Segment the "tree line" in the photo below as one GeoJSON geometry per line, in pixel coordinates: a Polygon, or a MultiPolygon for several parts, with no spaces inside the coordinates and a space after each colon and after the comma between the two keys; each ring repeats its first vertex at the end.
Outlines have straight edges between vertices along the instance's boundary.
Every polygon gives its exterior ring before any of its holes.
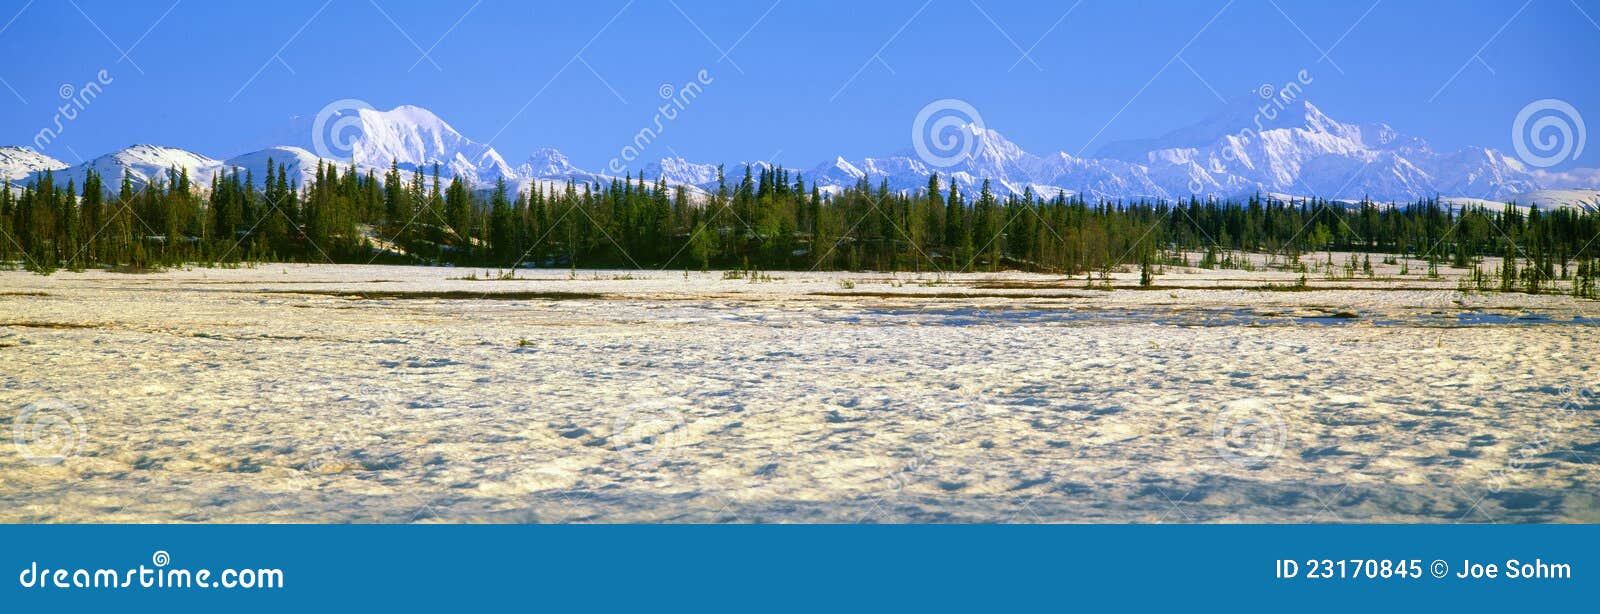
{"type": "Polygon", "coordinates": [[[415,263],[510,267],[667,268],[736,268],[950,272],[1010,269],[1077,274],[1174,259],[1186,251],[1269,252],[1297,261],[1300,253],[1350,251],[1407,256],[1469,269],[1488,256],[1509,257],[1512,277],[1534,275],[1553,280],[1592,273],[1600,215],[1568,209],[1453,207],[1431,198],[1403,204],[1276,198],[1098,201],[1062,194],[997,194],[988,181],[970,194],[934,175],[920,191],[892,190],[886,182],[828,191],[785,169],[744,167],[742,177],[732,182],[718,169],[717,185],[704,192],[632,176],[604,182],[540,182],[518,191],[501,182],[489,190],[474,190],[459,175],[444,182],[439,169],[403,171],[393,164],[384,175],[320,164],[305,186],[292,179],[285,165],[269,161],[264,182],[237,168],[211,177],[211,190],[201,191],[182,168],[139,188],[125,175],[114,188],[91,170],[81,185],[59,184],[49,171],[18,189],[0,189],[0,226],[12,239],[0,243],[0,260],[43,272],[104,267],[150,268],[188,264],[231,266],[251,262],[415,263]]]}

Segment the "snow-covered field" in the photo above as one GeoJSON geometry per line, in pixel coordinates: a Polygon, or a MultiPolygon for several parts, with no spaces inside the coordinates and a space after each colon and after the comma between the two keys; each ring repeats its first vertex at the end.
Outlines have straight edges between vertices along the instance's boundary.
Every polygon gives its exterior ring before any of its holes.
{"type": "Polygon", "coordinates": [[[756,280],[682,271],[517,271],[517,279],[494,280],[494,271],[413,267],[273,265],[151,273],[0,273],[0,516],[2,522],[1491,522],[1600,522],[1600,303],[1556,296],[1460,294],[1453,279],[1426,280],[1415,262],[1408,277],[1380,265],[1376,280],[1308,278],[1314,291],[1267,291],[1299,276],[1273,272],[1167,270],[1150,290],[1137,289],[1137,272],[1120,274],[1110,292],[1079,278],[1022,274],[912,275],[774,272],[756,280]]]}

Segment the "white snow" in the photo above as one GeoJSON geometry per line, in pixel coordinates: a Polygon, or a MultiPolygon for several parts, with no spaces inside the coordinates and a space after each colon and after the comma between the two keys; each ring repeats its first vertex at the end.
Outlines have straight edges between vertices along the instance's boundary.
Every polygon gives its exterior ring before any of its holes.
{"type": "MultiPolygon", "coordinates": [[[[798,174],[831,195],[864,179],[874,186],[886,181],[894,191],[913,191],[923,188],[934,171],[963,192],[974,195],[986,179],[997,194],[1080,194],[1089,199],[1183,199],[1192,195],[1238,197],[1270,192],[1342,200],[1409,202],[1435,196],[1504,202],[1533,193],[1597,188],[1598,169],[1530,170],[1515,159],[1491,148],[1471,147],[1452,152],[1436,152],[1422,139],[1405,136],[1382,123],[1345,123],[1333,119],[1309,102],[1299,101],[1277,110],[1269,121],[1259,116],[1260,99],[1245,98],[1226,105],[1220,113],[1161,137],[1108,144],[1092,159],[1061,152],[1032,155],[996,131],[969,124],[962,127],[970,156],[947,168],[936,168],[910,152],[850,161],[841,156],[798,174]]],[[[383,176],[393,161],[407,172],[440,164],[445,177],[461,175],[477,190],[487,189],[503,178],[511,186],[561,185],[567,182],[607,182],[623,174],[667,179],[668,185],[688,187],[698,198],[716,187],[715,165],[674,156],[644,163],[623,173],[584,170],[553,148],[539,148],[523,163],[513,168],[492,146],[469,139],[429,110],[407,104],[387,111],[359,109],[354,125],[329,138],[354,145],[349,158],[361,171],[383,176]]],[[[140,182],[174,164],[191,170],[191,179],[203,189],[223,163],[187,151],[145,145],[109,154],[89,163],[115,184],[126,169],[140,182]]],[[[228,165],[250,169],[263,178],[265,157],[289,155],[303,181],[315,167],[316,156],[296,147],[277,147],[232,158],[228,165]]],[[[59,161],[18,159],[19,148],[0,148],[0,172],[28,175],[59,161]]],[[[728,165],[728,174],[738,176],[744,163],[728,165]]],[[[65,172],[81,180],[81,166],[65,172]]],[[[753,167],[770,168],[769,162],[753,162],[753,167]]]]}
{"type": "Polygon", "coordinates": [[[408,171],[420,169],[427,173],[435,162],[443,166],[442,176],[459,175],[478,187],[493,185],[499,179],[516,179],[516,173],[492,147],[468,139],[430,111],[413,105],[403,105],[388,111],[359,109],[359,138],[354,138],[351,158],[357,165],[387,169],[393,161],[408,171]]]}
{"type": "Polygon", "coordinates": [[[0,506],[3,522],[625,522],[1210,522],[1214,521],[1593,522],[1600,520],[1595,361],[1600,344],[1597,303],[1550,295],[1461,295],[1448,267],[1437,281],[1377,263],[1377,279],[1329,280],[1313,273],[1310,292],[1261,291],[1262,284],[1293,282],[1293,273],[1167,269],[1154,290],[1137,290],[1137,272],[1118,273],[1115,292],[1086,288],[1086,279],[1024,274],[899,274],[771,272],[755,281],[714,272],[518,270],[517,279],[492,281],[496,272],[450,268],[302,265],[176,270],[149,274],[0,272],[0,506]],[[75,408],[79,418],[60,464],[33,464],[10,441],[21,406],[75,408]]]}
{"type": "Polygon", "coordinates": [[[90,169],[97,173],[108,190],[115,191],[126,175],[137,189],[155,182],[170,184],[169,170],[186,171],[190,182],[201,189],[209,187],[213,174],[224,169],[223,162],[186,150],[147,144],[137,144],[127,148],[101,156],[84,163],[54,172],[53,179],[57,185],[63,185],[69,180],[81,187],[90,169]]]}
{"type": "Polygon", "coordinates": [[[1542,209],[1565,208],[1571,208],[1589,211],[1595,211],[1600,210],[1600,190],[1590,189],[1573,189],[1569,190],[1540,190],[1518,195],[1513,200],[1522,206],[1537,205],[1542,209]]]}
{"type": "Polygon", "coordinates": [[[46,170],[57,170],[67,168],[67,164],[28,148],[12,146],[0,146],[0,181],[6,181],[23,179],[36,172],[46,170]]]}
{"type": "MultiPolygon", "coordinates": [[[[342,172],[348,168],[348,164],[342,164],[337,160],[320,158],[311,152],[298,147],[285,146],[269,148],[230,158],[223,163],[227,168],[238,168],[242,178],[247,171],[258,187],[263,187],[267,176],[267,165],[270,161],[274,167],[281,166],[288,175],[291,185],[306,186],[314,180],[319,162],[333,165],[342,172]]],[[[385,168],[380,172],[373,168],[380,181],[383,173],[389,169],[385,168]]],[[[411,178],[408,172],[406,179],[411,178]]]]}

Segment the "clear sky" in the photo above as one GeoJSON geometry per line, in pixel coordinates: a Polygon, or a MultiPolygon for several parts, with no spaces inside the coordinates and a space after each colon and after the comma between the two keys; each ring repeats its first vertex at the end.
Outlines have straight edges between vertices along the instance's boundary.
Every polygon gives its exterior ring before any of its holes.
{"type": "MultiPolygon", "coordinates": [[[[654,117],[662,83],[684,84],[705,68],[713,81],[652,146],[647,158],[672,154],[714,163],[773,158],[789,166],[809,167],[839,154],[851,158],[906,150],[913,116],[932,99],[959,98],[979,109],[986,124],[1031,151],[1091,152],[1110,140],[1153,136],[1198,121],[1230,97],[1310,73],[1307,97],[1337,120],[1385,122],[1445,149],[1477,144],[1510,151],[1512,118],[1529,102],[1546,97],[1566,100],[1600,126],[1600,0],[1360,1],[1245,0],[1004,2],[999,0],[803,1],[590,0],[585,2],[290,0],[221,3],[192,0],[0,0],[0,143],[23,145],[52,123],[64,84],[80,87],[104,68],[113,81],[44,152],[71,163],[138,142],[154,142],[224,158],[269,144],[294,115],[312,115],[332,100],[356,97],[382,109],[408,103],[430,108],[474,141],[488,141],[515,165],[537,147],[556,146],[584,168],[599,168],[654,117]]],[[[1589,143],[1575,165],[1600,167],[1600,143],[1589,143]]]]}

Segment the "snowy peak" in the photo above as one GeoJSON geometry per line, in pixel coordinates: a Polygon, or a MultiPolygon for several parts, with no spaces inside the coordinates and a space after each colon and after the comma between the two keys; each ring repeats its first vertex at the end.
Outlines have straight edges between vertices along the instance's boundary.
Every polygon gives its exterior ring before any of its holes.
{"type": "Polygon", "coordinates": [[[861,179],[867,176],[865,171],[840,156],[829,162],[819,165],[806,174],[808,181],[823,186],[830,186],[836,188],[853,186],[861,179]]]}
{"type": "Polygon", "coordinates": [[[0,181],[23,179],[34,173],[45,170],[57,170],[67,168],[67,164],[48,156],[36,152],[30,148],[10,146],[0,146],[0,181]]]}
{"type": "MultiPolygon", "coordinates": [[[[169,170],[174,170],[181,174],[186,174],[191,184],[202,188],[209,187],[212,176],[223,168],[222,162],[185,150],[146,144],[138,144],[56,172],[52,178],[58,185],[70,181],[81,186],[90,170],[95,172],[109,189],[115,189],[126,175],[136,188],[142,188],[153,183],[170,184],[169,170]]],[[[37,172],[30,177],[38,178],[37,172]]]]}
{"type": "Polygon", "coordinates": [[[400,105],[386,112],[369,109],[361,109],[357,111],[365,121],[377,124],[408,125],[419,131],[431,133],[438,135],[447,134],[465,140],[457,131],[431,111],[417,105],[400,105]]]}
{"type": "Polygon", "coordinates": [[[280,167],[288,177],[289,184],[302,186],[314,179],[319,162],[326,165],[334,165],[343,168],[336,160],[320,158],[311,152],[298,147],[287,146],[269,148],[234,157],[222,162],[227,169],[237,169],[242,178],[249,177],[258,188],[265,187],[269,162],[273,167],[273,174],[280,167]]]}
{"type": "Polygon", "coordinates": [[[1317,132],[1342,132],[1350,130],[1352,126],[1335,121],[1329,117],[1309,101],[1298,101],[1282,105],[1272,104],[1283,108],[1278,114],[1276,128],[1302,126],[1309,130],[1317,132]]]}
{"type": "MultiPolygon", "coordinates": [[[[431,111],[412,105],[402,105],[388,111],[360,108],[348,112],[349,133],[329,135],[328,139],[349,144],[350,159],[360,170],[375,169],[381,176],[392,163],[404,170],[431,173],[433,165],[438,164],[443,177],[460,176],[475,188],[484,189],[503,179],[512,185],[527,186],[540,182],[603,181],[612,178],[607,174],[587,171],[574,165],[564,154],[553,148],[536,149],[521,165],[512,168],[493,147],[472,141],[431,111]]],[[[678,159],[659,162],[644,170],[657,176],[667,175],[669,184],[698,185],[715,179],[714,165],[700,165],[678,159]]]]}
{"type": "Polygon", "coordinates": [[[1309,101],[1240,96],[1201,121],[1155,138],[1108,143],[1095,158],[1078,158],[1061,151],[1035,156],[994,130],[965,123],[942,138],[957,138],[966,156],[943,168],[932,168],[915,154],[848,161],[840,158],[816,168],[809,178],[825,186],[846,187],[865,179],[872,185],[887,181],[894,190],[917,190],[937,170],[947,183],[971,194],[987,180],[996,193],[1072,193],[1095,199],[1179,199],[1198,196],[1237,197],[1257,193],[1280,193],[1331,198],[1370,198],[1391,201],[1408,201],[1442,194],[1500,199],[1546,187],[1516,160],[1494,150],[1475,148],[1446,153],[1434,152],[1423,140],[1403,135],[1386,124],[1340,122],[1309,101]]]}
{"type": "Polygon", "coordinates": [[[351,159],[358,166],[385,168],[394,164],[404,169],[430,171],[433,164],[439,164],[447,174],[461,176],[477,186],[491,184],[501,178],[515,179],[516,173],[493,148],[469,140],[432,112],[417,106],[403,105],[387,111],[363,108],[354,111],[358,118],[356,134],[350,135],[351,159]]]}
{"type": "Polygon", "coordinates": [[[823,186],[838,188],[853,186],[864,179],[874,187],[885,181],[894,190],[916,190],[926,186],[928,177],[936,172],[964,192],[977,192],[985,178],[992,181],[991,189],[1000,194],[1011,192],[1021,193],[1031,185],[1058,176],[1064,165],[1061,157],[1042,158],[1029,153],[996,131],[965,122],[942,135],[930,137],[939,139],[938,145],[943,149],[948,145],[953,146],[955,159],[943,167],[935,167],[914,153],[906,152],[896,156],[866,158],[853,162],[840,157],[815,168],[805,177],[823,186]]]}
{"type": "Polygon", "coordinates": [[[717,179],[717,165],[711,164],[694,163],[681,157],[669,157],[652,162],[641,169],[640,174],[650,180],[663,179],[670,184],[683,184],[703,187],[716,185],[717,179]]]}
{"type": "Polygon", "coordinates": [[[960,129],[964,132],[971,135],[975,142],[974,152],[971,157],[977,160],[1013,161],[1031,156],[1017,145],[1004,137],[997,131],[972,124],[966,124],[960,129]]]}
{"type": "Polygon", "coordinates": [[[1158,137],[1111,142],[1101,147],[1095,154],[1095,158],[1109,158],[1135,162],[1148,162],[1152,152],[1167,150],[1200,148],[1213,145],[1231,136],[1250,136],[1272,131],[1299,129],[1344,135],[1355,128],[1332,119],[1307,100],[1284,101],[1280,98],[1265,99],[1253,94],[1235,97],[1217,111],[1194,124],[1176,129],[1158,137]]]}
{"type": "Polygon", "coordinates": [[[149,178],[173,168],[192,171],[221,165],[219,161],[190,151],[148,144],[137,144],[98,158],[88,163],[94,165],[111,164],[140,171],[142,177],[149,178]]]}
{"type": "Polygon", "coordinates": [[[1443,194],[1497,199],[1538,188],[1535,178],[1515,160],[1490,149],[1476,148],[1448,153],[1434,152],[1424,140],[1405,136],[1384,123],[1346,123],[1335,120],[1309,101],[1244,97],[1197,124],[1176,130],[1158,138],[1115,142],[1100,149],[1100,158],[1140,164],[1169,197],[1193,195],[1236,196],[1252,192],[1287,193],[1343,199],[1369,198],[1392,201],[1406,201],[1443,194]]]}
{"type": "Polygon", "coordinates": [[[585,174],[582,170],[573,165],[564,154],[554,148],[542,148],[535,151],[523,164],[518,167],[518,171],[523,177],[532,178],[563,178],[585,174]]]}
{"type": "Polygon", "coordinates": [[[819,168],[819,174],[826,172],[834,172],[852,178],[858,179],[865,176],[865,172],[842,157],[836,157],[832,162],[819,168]]]}
{"type": "MultiPolygon", "coordinates": [[[[841,156],[797,175],[829,193],[861,183],[904,191],[922,190],[936,171],[944,184],[974,196],[986,182],[995,194],[1078,195],[1094,200],[1183,199],[1193,196],[1237,197],[1260,193],[1399,202],[1435,196],[1499,200],[1540,190],[1600,187],[1600,170],[1580,169],[1558,172],[1531,170],[1503,152],[1479,147],[1436,153],[1424,140],[1404,135],[1385,123],[1347,123],[1336,120],[1308,101],[1249,96],[1238,97],[1201,121],[1155,138],[1108,143],[1095,158],[1080,158],[1061,151],[1032,154],[997,131],[968,122],[935,136],[941,149],[953,138],[961,154],[937,167],[913,152],[851,160],[841,156]]],[[[269,159],[303,187],[321,162],[383,177],[393,163],[405,171],[431,173],[436,163],[445,179],[459,175],[477,189],[485,189],[504,179],[512,186],[554,188],[568,182],[603,182],[621,178],[579,168],[557,149],[540,148],[514,169],[490,146],[472,141],[431,111],[407,104],[383,111],[360,105],[317,121],[333,130],[322,137],[298,130],[313,148],[274,147],[220,161],[184,150],[139,144],[73,167],[21,147],[0,147],[0,174],[18,184],[46,170],[58,171],[56,182],[81,181],[91,168],[113,186],[126,174],[138,186],[166,180],[168,168],[185,170],[192,184],[205,190],[215,174],[239,170],[264,183],[269,159]],[[317,157],[329,144],[350,150],[339,160],[317,157]]],[[[651,162],[628,174],[702,192],[716,188],[718,166],[674,156],[651,162]]],[[[727,167],[730,175],[741,174],[743,163],[727,167]]],[[[753,162],[750,167],[772,168],[767,162],[753,162]]]]}

